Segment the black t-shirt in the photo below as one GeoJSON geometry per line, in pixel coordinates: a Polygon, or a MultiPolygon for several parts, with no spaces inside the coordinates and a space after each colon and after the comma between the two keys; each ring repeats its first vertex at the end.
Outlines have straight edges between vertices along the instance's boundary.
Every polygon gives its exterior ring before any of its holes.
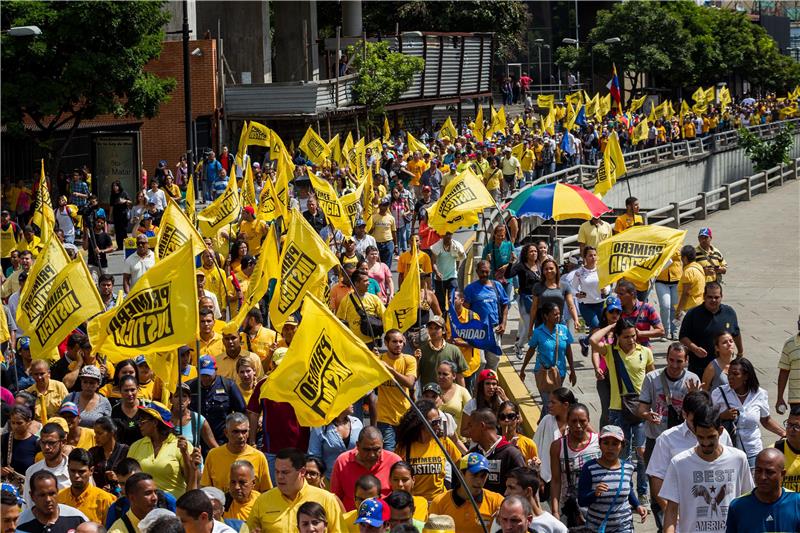
{"type": "Polygon", "coordinates": [[[138,425],[139,413],[130,418],[123,412],[121,402],[112,407],[111,417],[115,422],[117,426],[117,438],[120,443],[130,446],[136,441],[143,437],[138,425]]]}
{"type": "MultiPolygon", "coordinates": [[[[89,241],[88,260],[88,264],[94,266],[98,266],[102,268],[108,268],[108,263],[107,258],[105,253],[99,253],[99,263],[90,237],[89,241]]],[[[112,239],[105,231],[100,233],[94,233],[94,239],[96,247],[102,250],[112,246],[112,239]]]]}
{"type": "Polygon", "coordinates": [[[706,350],[707,358],[698,358],[693,352],[689,352],[689,370],[700,375],[705,368],[717,355],[715,351],[714,336],[721,331],[728,331],[735,337],[740,335],[740,330],[736,313],[733,308],[721,303],[718,313],[712,314],[703,303],[689,310],[683,320],[679,334],[680,338],[688,337],[693,343],[706,350]]]}
{"type": "Polygon", "coordinates": [[[59,505],[60,516],[53,524],[43,524],[34,517],[23,523],[17,524],[17,530],[27,533],[67,533],[75,529],[86,520],[80,516],[74,514],[75,510],[65,505],[59,505]]]}

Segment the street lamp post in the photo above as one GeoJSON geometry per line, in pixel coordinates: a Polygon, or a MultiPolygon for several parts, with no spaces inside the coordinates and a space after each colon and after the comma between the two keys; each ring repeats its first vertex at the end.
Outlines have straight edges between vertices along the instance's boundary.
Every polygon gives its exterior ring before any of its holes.
{"type": "MultiPolygon", "coordinates": [[[[563,38],[562,41],[563,44],[573,45],[574,43],[575,48],[579,50],[580,46],[578,39],[567,38],[563,38]]],[[[577,68],[577,60],[576,63],[576,73],[577,85],[580,86],[580,72],[577,68]]],[[[577,13],[576,15],[576,23],[577,21],[577,13]]]]}
{"type": "Polygon", "coordinates": [[[22,37],[37,36],[42,34],[41,30],[38,26],[34,25],[28,26],[12,27],[7,30],[2,31],[2,33],[12,37],[22,37]]]}
{"type": "Polygon", "coordinates": [[[541,50],[544,40],[540,38],[539,39],[535,39],[534,43],[536,44],[538,52],[538,76],[539,92],[541,92],[542,80],[542,71],[541,54],[541,50]]]}

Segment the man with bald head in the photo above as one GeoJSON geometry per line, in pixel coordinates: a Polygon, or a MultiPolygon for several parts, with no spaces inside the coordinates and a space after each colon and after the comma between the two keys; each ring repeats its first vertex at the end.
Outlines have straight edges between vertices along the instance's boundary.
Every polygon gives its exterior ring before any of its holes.
{"type": "Polygon", "coordinates": [[[732,501],[728,511],[726,533],[779,532],[800,531],[800,493],[788,491],[782,486],[785,473],[785,459],[783,453],[775,448],[765,448],[756,457],[754,476],[755,490],[732,501]]]}
{"type": "Polygon", "coordinates": [[[501,504],[496,521],[500,526],[502,533],[527,533],[531,525],[533,517],[533,513],[530,503],[524,498],[520,496],[512,495],[506,497],[501,504]]]}

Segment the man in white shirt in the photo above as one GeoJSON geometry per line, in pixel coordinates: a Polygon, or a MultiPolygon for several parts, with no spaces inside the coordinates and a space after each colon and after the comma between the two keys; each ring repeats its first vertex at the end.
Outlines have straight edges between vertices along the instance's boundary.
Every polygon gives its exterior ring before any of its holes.
{"type": "Polygon", "coordinates": [[[59,196],[59,205],[55,212],[55,216],[56,226],[64,232],[64,242],[74,243],[75,237],[75,224],[69,209],[66,196],[59,196]]]}
{"type": "Polygon", "coordinates": [[[205,280],[206,276],[204,271],[200,270],[196,270],[196,278],[198,290],[198,297],[205,297],[209,299],[213,302],[213,313],[215,320],[219,320],[222,316],[216,295],[212,292],[205,289],[205,280]]]}
{"type": "Polygon", "coordinates": [[[505,194],[515,191],[517,187],[517,182],[522,179],[522,171],[520,162],[512,153],[512,149],[508,147],[503,149],[503,157],[500,161],[500,166],[503,177],[503,189],[505,194]]]}
{"type": "Polygon", "coordinates": [[[154,253],[149,248],[149,243],[147,235],[138,235],[136,238],[136,253],[128,257],[125,261],[125,268],[123,274],[123,287],[126,294],[130,293],[131,288],[155,263],[154,253]]]}
{"type": "Polygon", "coordinates": [[[540,479],[538,473],[529,467],[519,467],[510,471],[506,479],[505,499],[495,520],[490,528],[491,533],[503,532],[508,533],[519,531],[531,531],[547,533],[568,533],[567,527],[550,513],[542,509],[537,497],[540,485],[540,479]],[[522,521],[528,522],[525,529],[520,529],[522,521]],[[521,521],[520,511],[525,518],[521,521]]]}
{"type": "Polygon", "coordinates": [[[47,470],[56,477],[58,490],[72,486],[69,475],[67,458],[63,452],[63,447],[66,437],[66,432],[56,423],[49,423],[44,425],[40,433],[39,447],[41,447],[44,459],[30,466],[25,473],[25,482],[23,488],[25,499],[29,510],[33,504],[30,491],[30,478],[36,471],[47,470]]]}
{"type": "Polygon", "coordinates": [[[718,409],[706,405],[697,411],[693,419],[694,432],[698,442],[696,446],[677,455],[670,462],[659,495],[667,504],[664,514],[664,533],[694,533],[700,531],[714,533],[725,533],[728,508],[734,499],[752,490],[754,485],[746,454],[739,449],[723,445],[720,438],[724,433],[718,409]]]}
{"type": "Polygon", "coordinates": [[[433,271],[436,277],[435,289],[436,295],[440,302],[446,301],[451,289],[458,289],[458,264],[465,259],[466,255],[462,244],[458,241],[454,240],[451,232],[447,232],[441,239],[432,245],[430,250],[433,256],[433,271]]]}
{"type": "Polygon", "coordinates": [[[356,221],[354,227],[354,233],[353,238],[356,245],[356,253],[362,257],[366,257],[366,247],[373,246],[377,248],[377,242],[373,236],[366,233],[366,223],[363,218],[359,217],[356,221]]]}

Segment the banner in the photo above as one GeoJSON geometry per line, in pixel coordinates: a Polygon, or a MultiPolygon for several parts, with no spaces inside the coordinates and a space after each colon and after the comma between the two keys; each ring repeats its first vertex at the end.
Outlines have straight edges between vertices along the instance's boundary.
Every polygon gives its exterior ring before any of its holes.
{"type": "Polygon", "coordinates": [[[269,156],[271,160],[275,160],[281,157],[287,156],[290,160],[293,156],[293,151],[287,151],[285,145],[280,137],[277,133],[270,129],[270,137],[269,142],[271,143],[269,156]]]}
{"type": "Polygon", "coordinates": [[[326,305],[310,294],[305,300],[302,312],[303,317],[293,341],[279,366],[269,376],[259,392],[260,397],[291,404],[301,426],[315,427],[328,424],[350,405],[362,398],[364,394],[392,378],[381,360],[359,339],[333,315],[326,305]]]}
{"type": "Polygon", "coordinates": [[[242,178],[242,187],[240,193],[240,202],[241,206],[250,206],[255,207],[257,203],[257,199],[255,195],[255,188],[252,167],[249,160],[245,163],[245,166],[242,178]]]}
{"type": "Polygon", "coordinates": [[[462,339],[472,346],[479,349],[488,351],[495,354],[502,353],[500,347],[497,342],[495,333],[493,328],[490,324],[483,322],[477,318],[471,319],[464,323],[460,322],[458,315],[455,309],[455,305],[454,301],[455,291],[453,290],[450,295],[449,318],[451,329],[454,336],[462,339]]]}
{"type": "Polygon", "coordinates": [[[186,205],[186,215],[192,226],[196,227],[197,223],[196,201],[195,196],[194,178],[190,175],[187,182],[186,195],[185,199],[186,205]]]}
{"type": "Polygon", "coordinates": [[[633,129],[631,142],[635,145],[641,142],[647,141],[648,137],[649,131],[648,119],[642,117],[637,125],[633,129]]]}
{"type": "Polygon", "coordinates": [[[82,257],[78,257],[58,272],[50,285],[48,293],[35,295],[39,306],[39,312],[34,315],[36,320],[26,332],[30,333],[31,354],[45,354],[56,348],[73,330],[87,320],[104,311],[104,305],[85,262],[82,257]]]}
{"type": "Polygon", "coordinates": [[[364,180],[364,185],[362,199],[362,218],[366,223],[366,231],[370,232],[372,228],[372,217],[375,211],[375,207],[373,201],[375,196],[372,169],[369,169],[364,180]]]}
{"type": "Polygon", "coordinates": [[[647,99],[648,95],[646,94],[641,97],[637,99],[632,99],[628,112],[632,113],[641,108],[644,104],[647,99]]]}
{"type": "Polygon", "coordinates": [[[219,231],[227,226],[236,222],[240,215],[241,208],[240,199],[236,177],[232,175],[229,179],[227,187],[223,193],[197,215],[200,233],[206,237],[215,238],[219,231]]]}
{"type": "Polygon", "coordinates": [[[58,273],[65,269],[70,262],[70,258],[58,238],[50,238],[45,244],[38,257],[31,268],[26,282],[21,292],[15,319],[20,330],[31,333],[41,320],[45,308],[45,303],[58,273]]]}
{"type": "Polygon", "coordinates": [[[272,142],[272,130],[264,125],[254,121],[250,121],[247,129],[244,143],[244,147],[237,148],[237,153],[245,154],[247,147],[252,145],[271,148],[272,142]]]}
{"type": "Polygon", "coordinates": [[[506,124],[507,121],[505,112],[504,107],[501,106],[499,110],[495,112],[494,107],[491,108],[491,123],[489,128],[486,134],[490,136],[496,133],[505,134],[506,124]]]}
{"type": "Polygon", "coordinates": [[[326,159],[330,154],[330,150],[322,138],[309,126],[304,136],[300,142],[299,147],[309,158],[316,166],[322,166],[326,159]]]}
{"type": "Polygon", "coordinates": [[[186,244],[166,258],[158,262],[139,279],[120,305],[91,320],[88,325],[88,334],[94,351],[106,355],[114,362],[144,354],[174,350],[186,344],[193,345],[197,336],[199,316],[194,254],[190,245],[186,244]]]}
{"type": "Polygon", "coordinates": [[[271,177],[267,177],[264,182],[264,186],[261,192],[258,205],[258,209],[256,213],[256,218],[269,222],[282,215],[282,211],[280,205],[271,177]]]}
{"type": "Polygon", "coordinates": [[[551,94],[547,95],[543,95],[541,94],[537,96],[537,107],[542,108],[550,109],[554,107],[554,95],[551,94]]]}
{"type": "Polygon", "coordinates": [[[241,168],[243,167],[244,157],[246,153],[248,145],[247,144],[247,140],[248,130],[249,126],[247,121],[243,121],[242,128],[240,134],[239,141],[237,145],[237,151],[235,157],[235,163],[237,167],[241,168]]]}
{"type": "Polygon", "coordinates": [[[407,132],[407,143],[411,154],[418,151],[422,154],[430,153],[430,152],[426,145],[417,140],[410,132],[407,132]]]}
{"type": "Polygon", "coordinates": [[[466,217],[461,220],[472,220],[469,215],[477,219],[477,214],[484,209],[495,205],[494,199],[488,191],[483,183],[474,173],[471,168],[467,168],[445,187],[440,199],[428,209],[428,225],[441,235],[448,231],[454,231],[446,228],[459,217],[466,217]]]}
{"type": "Polygon", "coordinates": [[[323,286],[327,285],[327,272],[340,263],[327,246],[298,210],[292,210],[285,241],[280,258],[280,278],[275,292],[270,302],[270,318],[273,324],[281,326],[289,315],[298,309],[307,293],[317,291],[323,286]]]}
{"type": "Polygon", "coordinates": [[[191,241],[192,250],[194,255],[202,253],[206,248],[202,237],[175,201],[170,198],[167,206],[163,213],[156,238],[155,256],[157,260],[164,259],[180,248],[186,243],[191,241]]]}
{"type": "Polygon", "coordinates": [[[645,283],[659,274],[665,264],[672,256],[675,251],[683,242],[687,231],[671,229],[667,227],[647,225],[648,226],[634,226],[600,243],[598,250],[598,261],[597,268],[599,279],[599,286],[604,287],[623,277],[630,280],[645,283]]]}
{"type": "Polygon", "coordinates": [[[330,154],[329,158],[334,161],[340,164],[341,158],[341,152],[340,139],[339,134],[336,134],[327,144],[330,154]]]}
{"type": "MultiPolygon", "coordinates": [[[[356,220],[362,212],[360,208],[364,190],[367,182],[367,180],[363,180],[355,190],[340,197],[339,201],[346,216],[350,224],[351,228],[355,227],[356,220]]],[[[371,183],[371,172],[368,172],[370,179],[371,183]]]]}
{"type": "Polygon", "coordinates": [[[602,162],[598,167],[597,180],[593,193],[601,198],[611,189],[618,179],[627,172],[623,154],[620,147],[617,133],[613,132],[610,136],[604,153],[602,162]]]}
{"type": "Polygon", "coordinates": [[[413,242],[408,272],[404,277],[400,288],[389,303],[383,315],[384,331],[395,328],[404,333],[415,324],[418,318],[420,299],[420,273],[418,257],[419,251],[413,242]]]}
{"type": "Polygon", "coordinates": [[[348,132],[348,134],[341,146],[340,159],[337,160],[340,166],[345,166],[352,167],[352,163],[350,158],[354,148],[354,144],[352,136],[352,133],[348,132]]]}
{"type": "Polygon", "coordinates": [[[289,182],[294,179],[295,166],[285,151],[277,158],[276,171],[276,179],[274,184],[275,194],[278,201],[278,206],[282,215],[287,216],[289,207],[289,182]]]}
{"type": "Polygon", "coordinates": [[[44,161],[42,158],[39,185],[34,199],[33,212],[31,223],[40,229],[40,238],[43,242],[50,239],[55,225],[55,217],[53,209],[51,197],[47,183],[44,166],[44,161]]]}
{"type": "Polygon", "coordinates": [[[342,232],[344,235],[349,236],[353,233],[351,222],[341,203],[339,198],[332,184],[323,178],[317,177],[315,173],[309,169],[307,173],[311,181],[320,209],[325,215],[327,220],[336,229],[342,232]]]}
{"type": "Polygon", "coordinates": [[[583,96],[583,91],[579,90],[575,92],[565,96],[565,102],[572,105],[576,108],[579,108],[584,103],[583,96]]]}

